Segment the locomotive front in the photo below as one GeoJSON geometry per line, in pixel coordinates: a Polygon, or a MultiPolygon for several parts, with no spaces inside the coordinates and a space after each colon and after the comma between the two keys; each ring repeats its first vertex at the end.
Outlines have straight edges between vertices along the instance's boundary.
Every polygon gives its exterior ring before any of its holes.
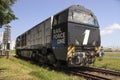
{"type": "Polygon", "coordinates": [[[100,32],[98,22],[94,14],[89,10],[81,6],[74,5],[76,6],[72,6],[65,10],[59,13],[53,17],[52,35],[52,48],[54,53],[57,60],[58,61],[65,61],[69,64],[82,65],[90,64],[94,62],[96,56],[99,56],[100,50],[100,46],[101,42],[100,37],[100,32]]]}
{"type": "Polygon", "coordinates": [[[75,7],[71,7],[69,10],[68,21],[68,44],[67,61],[71,64],[75,64],[84,65],[93,63],[95,60],[95,56],[99,55],[100,47],[100,32],[98,23],[96,18],[93,13],[89,10],[84,8],[85,7],[76,6],[75,7]]]}

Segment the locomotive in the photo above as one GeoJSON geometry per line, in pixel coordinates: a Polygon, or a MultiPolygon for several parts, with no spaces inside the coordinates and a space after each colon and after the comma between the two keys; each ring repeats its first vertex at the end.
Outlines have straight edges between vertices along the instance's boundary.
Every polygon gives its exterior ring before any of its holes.
{"type": "Polygon", "coordinates": [[[93,63],[95,61],[95,57],[98,57],[100,52],[101,39],[100,38],[100,31],[98,22],[96,17],[92,11],[82,6],[78,5],[73,5],[68,8],[58,13],[51,17],[36,25],[27,31],[17,37],[16,42],[16,55],[20,57],[28,58],[39,62],[40,63],[55,64],[59,64],[57,63],[64,65],[62,64],[73,65],[84,65],[93,63]]]}

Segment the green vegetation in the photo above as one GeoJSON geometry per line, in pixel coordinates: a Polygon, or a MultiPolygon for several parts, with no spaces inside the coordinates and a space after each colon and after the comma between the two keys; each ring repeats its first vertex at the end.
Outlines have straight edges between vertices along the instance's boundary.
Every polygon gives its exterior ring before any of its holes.
{"type": "Polygon", "coordinates": [[[112,53],[105,52],[105,55],[103,56],[120,56],[120,52],[110,52],[112,53]]]}
{"type": "Polygon", "coordinates": [[[16,50],[15,52],[15,50],[11,50],[9,51],[10,55],[15,55],[16,50]]]}
{"type": "Polygon", "coordinates": [[[99,62],[99,58],[97,58],[95,63],[90,66],[98,67],[102,68],[115,70],[120,71],[120,58],[104,58],[100,61],[99,62]]]}
{"type": "MultiPolygon", "coordinates": [[[[9,59],[6,59],[6,57],[0,57],[0,80],[84,80],[76,76],[68,75],[63,72],[59,72],[54,70],[51,70],[47,67],[42,67],[34,64],[29,61],[22,60],[11,56],[10,57],[9,59]]],[[[96,58],[96,62],[93,64],[91,66],[103,68],[115,70],[120,71],[120,58],[103,58],[103,60],[101,61],[99,61],[99,58],[96,58]]],[[[113,55],[117,56],[120,54],[116,53],[113,54],[112,52],[111,54],[109,53],[104,55],[107,56],[105,55],[115,56],[113,55]]],[[[14,54],[15,56],[15,51],[10,51],[10,54],[14,54]]]]}
{"type": "Polygon", "coordinates": [[[104,51],[107,52],[120,52],[120,48],[111,48],[113,47],[109,48],[105,47],[107,48],[104,48],[104,51]]]}
{"type": "Polygon", "coordinates": [[[37,65],[30,63],[32,62],[22,60],[20,59],[14,58],[16,57],[11,57],[8,59],[4,58],[6,57],[1,57],[0,60],[0,80],[82,80],[81,78],[74,76],[70,75],[66,75],[66,74],[62,72],[58,72],[53,70],[51,70],[48,68],[41,67],[37,65]]]}
{"type": "Polygon", "coordinates": [[[11,22],[13,20],[17,19],[15,15],[14,15],[12,10],[11,7],[15,2],[17,0],[0,0],[0,27],[1,27],[5,24],[7,24],[11,22]]]}

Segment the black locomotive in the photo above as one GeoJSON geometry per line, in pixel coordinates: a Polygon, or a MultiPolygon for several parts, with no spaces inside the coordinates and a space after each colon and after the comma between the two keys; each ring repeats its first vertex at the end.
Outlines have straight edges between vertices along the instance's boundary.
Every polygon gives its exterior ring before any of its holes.
{"type": "Polygon", "coordinates": [[[17,37],[16,42],[16,53],[19,57],[23,57],[32,59],[37,61],[40,63],[56,64],[57,63],[61,64],[68,63],[66,64],[84,65],[88,64],[93,63],[96,56],[99,55],[100,51],[100,43],[101,43],[99,26],[98,22],[95,16],[91,11],[87,9],[82,6],[77,5],[73,5],[68,8],[49,18],[38,24],[21,35],[17,37]]]}

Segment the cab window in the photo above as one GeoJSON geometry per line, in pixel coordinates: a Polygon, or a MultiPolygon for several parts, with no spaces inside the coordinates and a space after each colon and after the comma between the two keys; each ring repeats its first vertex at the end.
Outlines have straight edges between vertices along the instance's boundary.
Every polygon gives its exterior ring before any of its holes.
{"type": "Polygon", "coordinates": [[[68,10],[64,11],[54,16],[53,23],[53,25],[61,24],[62,23],[67,22],[68,18],[68,11],[66,11],[68,10]]]}

